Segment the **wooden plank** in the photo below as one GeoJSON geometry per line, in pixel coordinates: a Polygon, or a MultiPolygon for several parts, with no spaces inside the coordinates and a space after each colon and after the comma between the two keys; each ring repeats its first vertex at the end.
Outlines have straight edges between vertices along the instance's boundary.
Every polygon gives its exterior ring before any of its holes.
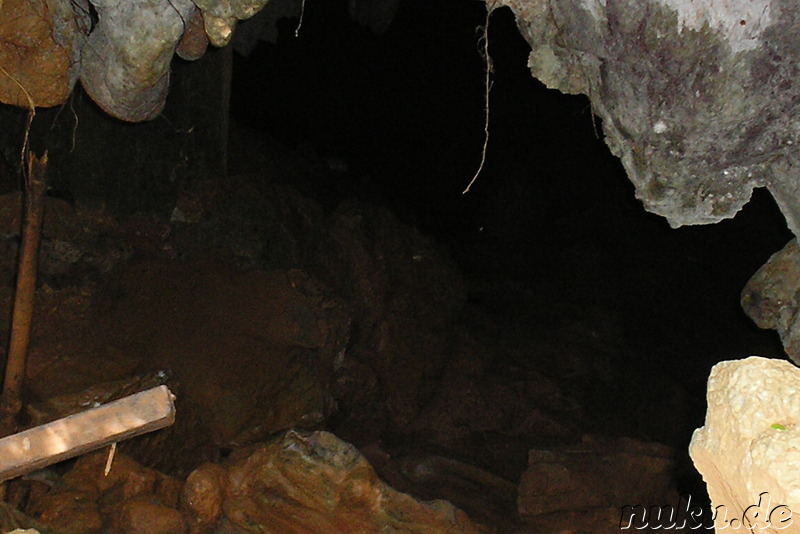
{"type": "Polygon", "coordinates": [[[0,482],[97,449],[110,444],[166,427],[174,423],[175,417],[174,397],[165,384],[82,412],[0,439],[0,482]]]}

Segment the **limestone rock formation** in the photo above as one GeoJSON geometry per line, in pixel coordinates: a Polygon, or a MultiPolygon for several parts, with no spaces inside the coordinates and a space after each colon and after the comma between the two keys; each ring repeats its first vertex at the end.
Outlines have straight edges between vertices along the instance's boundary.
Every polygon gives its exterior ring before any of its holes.
{"type": "MultiPolygon", "coordinates": [[[[796,145],[800,140],[800,86],[797,82],[800,16],[792,0],[753,0],[748,2],[665,0],[502,0],[517,16],[519,29],[533,48],[528,62],[533,76],[562,91],[589,95],[595,113],[602,118],[607,144],[620,157],[646,208],[667,218],[673,226],[716,222],[733,216],[749,200],[754,187],[768,187],[796,236],[800,234],[800,211],[796,145]]],[[[35,32],[19,33],[21,18],[0,25],[0,41],[12,48],[0,50],[0,59],[26,53],[26,62],[3,61],[13,70],[0,78],[0,101],[25,106],[28,101],[19,85],[27,86],[37,105],[56,105],[66,99],[78,74],[91,96],[110,114],[128,121],[150,120],[161,112],[168,89],[169,61],[187,29],[200,43],[193,47],[181,46],[181,56],[195,58],[202,54],[204,39],[198,33],[197,9],[201,12],[204,30],[212,45],[223,46],[230,42],[238,22],[272,6],[261,0],[183,0],[166,3],[147,0],[118,3],[93,0],[96,23],[88,20],[89,6],[78,1],[38,0],[24,4],[35,32]]],[[[360,23],[380,32],[387,27],[397,7],[397,0],[350,1],[351,15],[360,23]]],[[[271,27],[277,16],[297,15],[297,1],[276,1],[276,16],[262,19],[271,27]]],[[[260,24],[251,27],[244,49],[267,33],[260,24]]],[[[7,0],[0,13],[18,12],[17,2],[7,0]]]]}
{"type": "Polygon", "coordinates": [[[203,17],[205,24],[205,29],[211,43],[219,47],[227,45],[233,36],[234,30],[239,20],[248,19],[260,11],[267,4],[267,0],[195,0],[196,5],[203,11],[203,17]]]}
{"type": "Polygon", "coordinates": [[[786,352],[795,363],[800,364],[800,320],[798,296],[800,292],[800,247],[795,239],[770,258],[749,281],[742,293],[741,301],[743,309],[760,328],[777,330],[786,352]]]}
{"type": "Polygon", "coordinates": [[[186,19],[190,21],[196,8],[190,0],[177,0],[167,3],[151,0],[140,0],[132,2],[112,2],[95,0],[93,4],[98,14],[98,22],[89,36],[82,55],[81,84],[99,106],[111,115],[134,122],[152,119],[162,111],[169,88],[170,62],[183,33],[186,19]]]}
{"type": "Polygon", "coordinates": [[[800,207],[796,201],[798,192],[796,143],[800,137],[800,86],[797,81],[799,15],[792,1],[760,0],[745,3],[716,1],[690,2],[680,0],[600,1],[590,0],[504,0],[516,13],[520,30],[533,49],[528,62],[534,77],[563,92],[588,94],[595,113],[601,117],[608,147],[620,158],[646,209],[666,217],[672,225],[711,223],[732,217],[750,198],[753,188],[766,186],[774,196],[795,235],[800,231],[800,207]]]}
{"type": "Polygon", "coordinates": [[[695,431],[690,447],[690,455],[707,484],[717,530],[750,524],[754,532],[800,533],[800,523],[792,520],[792,512],[800,509],[800,469],[800,428],[797,421],[800,416],[800,371],[789,362],[753,356],[744,360],[721,362],[712,368],[707,391],[708,409],[704,426],[695,431]]]}
{"type": "MultiPolygon", "coordinates": [[[[329,433],[288,431],[263,444],[236,450],[225,465],[207,463],[193,471],[185,483],[141,465],[120,452],[115,456],[108,476],[103,475],[108,453],[101,451],[84,456],[46,492],[29,493],[29,510],[35,520],[12,510],[14,518],[0,506],[0,525],[7,531],[20,526],[37,528],[44,534],[57,531],[86,534],[104,531],[135,534],[260,532],[281,534],[291,533],[370,534],[378,532],[477,534],[486,533],[487,529],[474,523],[464,512],[445,501],[420,501],[385,484],[357,449],[329,433]]],[[[21,487],[32,482],[18,480],[11,484],[21,487]]]]}
{"type": "Polygon", "coordinates": [[[80,70],[80,54],[81,46],[90,25],[88,5],[84,0],[76,0],[71,7],[70,1],[34,2],[23,0],[6,0],[0,3],[0,73],[0,102],[27,108],[31,105],[49,107],[65,102],[71,92],[80,70]]]}
{"type": "Polygon", "coordinates": [[[184,489],[183,502],[193,528],[207,528],[211,532],[254,531],[269,533],[365,533],[383,532],[477,534],[485,531],[473,523],[464,513],[445,501],[421,502],[395,490],[380,481],[369,463],[354,447],[325,432],[303,433],[290,431],[234,460],[227,469],[207,466],[200,468],[190,476],[184,489]]]}

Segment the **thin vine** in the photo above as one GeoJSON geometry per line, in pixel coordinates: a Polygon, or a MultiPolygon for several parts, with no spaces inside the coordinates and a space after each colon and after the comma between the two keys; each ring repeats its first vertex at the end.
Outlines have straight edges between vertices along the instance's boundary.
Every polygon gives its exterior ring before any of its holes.
{"type": "Polygon", "coordinates": [[[489,140],[490,108],[490,93],[493,82],[492,77],[494,70],[493,62],[489,50],[489,28],[490,18],[497,5],[497,1],[493,1],[487,4],[487,11],[484,25],[478,28],[480,32],[480,36],[478,40],[479,49],[485,65],[484,76],[484,139],[479,166],[474,175],[462,194],[468,193],[484,168],[489,140]]]}

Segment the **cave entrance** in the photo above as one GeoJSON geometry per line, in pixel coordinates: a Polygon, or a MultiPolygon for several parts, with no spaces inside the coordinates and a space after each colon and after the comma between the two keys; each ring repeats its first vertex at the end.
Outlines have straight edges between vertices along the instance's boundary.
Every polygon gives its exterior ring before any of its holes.
{"type": "MultiPolygon", "coordinates": [[[[645,212],[619,161],[605,148],[599,119],[593,118],[588,99],[549,90],[530,76],[527,66],[528,45],[518,33],[512,12],[504,8],[493,13],[490,30],[490,49],[494,67],[487,162],[471,194],[460,194],[479,163],[483,131],[483,62],[475,41],[485,16],[484,6],[456,1],[435,1],[420,5],[404,2],[388,30],[379,36],[349,22],[345,4],[329,3],[306,12],[299,39],[294,34],[297,20],[283,21],[278,39],[234,60],[232,114],[234,126],[253,139],[253,129],[265,133],[271,141],[310,154],[328,169],[321,181],[295,185],[333,210],[345,197],[388,206],[399,219],[442,243],[466,279],[468,299],[462,319],[471,325],[473,333],[505,354],[493,363],[511,369],[533,367],[575,394],[583,409],[582,428],[587,432],[627,436],[670,444],[684,463],[687,490],[698,491],[699,477],[691,470],[686,449],[692,430],[702,425],[705,409],[705,384],[711,366],[720,360],[758,354],[779,357],[784,353],[774,332],[758,330],[740,308],[739,294],[755,271],[791,238],[782,215],[766,190],[759,190],[736,218],[714,225],[671,229],[663,218],[645,212]]],[[[255,149],[245,144],[240,154],[232,153],[232,169],[255,172],[258,168],[237,168],[255,149]]]]}
{"type": "MultiPolygon", "coordinates": [[[[86,405],[85,388],[102,381],[124,390],[157,380],[175,381],[179,399],[179,421],[169,434],[131,444],[122,452],[182,479],[202,461],[222,462],[287,428],[326,429],[357,446],[389,483],[420,498],[447,498],[485,524],[516,529],[521,517],[556,510],[522,495],[536,495],[528,451],[558,451],[567,459],[586,435],[602,437],[586,446],[597,458],[617,447],[667,446],[657,454],[674,455],[666,477],[670,491],[703,492],[686,452],[691,431],[703,423],[705,381],[714,362],[755,354],[780,357],[782,350],[774,332],[758,331],[740,309],[739,294],[749,277],[791,237],[770,195],[760,190],[736,218],[713,226],[670,229],[664,219],[644,212],[619,162],[608,151],[587,99],[548,90],[531,77],[526,65],[528,49],[508,8],[493,12],[489,46],[494,65],[487,162],[470,194],[461,194],[480,162],[484,128],[484,66],[475,29],[486,21],[484,4],[454,0],[402,3],[391,25],[379,36],[349,21],[346,2],[309,3],[297,38],[297,20],[280,20],[275,44],[261,43],[245,56],[211,51],[198,68],[222,69],[233,61],[227,173],[213,166],[222,153],[183,150],[202,128],[191,121],[215,122],[202,106],[225,91],[203,93],[187,64],[175,60],[175,91],[162,117],[147,125],[127,125],[105,118],[78,92],[70,113],[41,113],[41,140],[60,134],[65,155],[71,142],[90,164],[71,163],[55,175],[42,254],[40,306],[31,359],[33,422],[66,405],[86,405]]],[[[18,193],[2,195],[4,299],[10,299],[18,193]]],[[[217,123],[210,138],[218,149],[221,129],[217,123]]],[[[592,530],[593,511],[579,519],[592,530]]]]}
{"type": "MultiPolygon", "coordinates": [[[[759,189],[737,218],[715,225],[670,229],[665,220],[644,211],[618,160],[604,146],[599,119],[593,119],[588,99],[549,90],[530,77],[526,64],[529,48],[517,30],[512,12],[507,8],[494,11],[490,29],[491,54],[494,64],[488,161],[471,194],[460,194],[478,165],[483,137],[483,62],[475,39],[485,17],[484,6],[453,0],[441,0],[420,5],[404,2],[385,34],[377,35],[350,22],[345,4],[333,2],[306,11],[299,39],[295,34],[297,19],[282,20],[276,44],[262,44],[248,55],[234,57],[232,121],[252,143],[256,129],[272,142],[309,154],[327,169],[318,182],[294,184],[329,207],[354,196],[390,207],[399,219],[444,243],[469,282],[470,304],[493,310],[502,325],[525,325],[529,350],[553,343],[553,331],[570,325],[587,337],[580,373],[587,384],[597,382],[593,409],[609,409],[618,423],[600,417],[594,430],[615,429],[677,445],[687,442],[690,430],[702,423],[705,381],[713,362],[758,353],[777,355],[783,352],[773,332],[758,331],[740,309],[739,294],[749,277],[791,237],[782,216],[767,192],[759,189]],[[600,386],[604,370],[614,374],[614,387],[600,386]],[[681,424],[666,423],[657,416],[670,417],[684,410],[681,424]],[[643,419],[629,418],[636,409],[643,419]]],[[[258,150],[246,142],[230,151],[233,173],[274,169],[274,163],[249,157],[258,150]]]]}

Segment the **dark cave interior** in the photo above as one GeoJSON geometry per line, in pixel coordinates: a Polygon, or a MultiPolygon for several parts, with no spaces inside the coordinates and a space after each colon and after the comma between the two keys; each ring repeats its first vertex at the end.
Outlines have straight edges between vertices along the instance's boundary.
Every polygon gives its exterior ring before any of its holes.
{"type": "MultiPolygon", "coordinates": [[[[331,217],[350,200],[387,207],[403,224],[433,238],[466,282],[466,299],[458,319],[488,344],[510,336],[516,346],[549,345],[576,332],[576,338],[591,340],[575,364],[591,366],[580,372],[560,374],[560,361],[530,363],[511,358],[492,361],[506,376],[530,365],[562,386],[585,390],[572,394],[584,405],[579,432],[653,440],[676,448],[682,491],[702,492],[699,476],[691,470],[686,450],[693,429],[703,425],[705,385],[711,367],[719,361],[752,355],[785,358],[776,333],[759,330],[741,309],[738,298],[749,277],[792,237],[778,208],[765,190],[757,190],[749,204],[733,219],[714,225],[671,229],[663,218],[645,212],[618,159],[609,153],[587,97],[563,95],[532,79],[526,63],[529,50],[507,8],[493,12],[488,34],[493,68],[486,163],[470,193],[462,194],[479,165],[484,137],[484,63],[478,46],[479,28],[486,20],[485,4],[460,0],[404,1],[387,32],[378,36],[350,21],[344,1],[308,3],[298,37],[298,19],[281,20],[277,43],[262,43],[246,57],[234,53],[230,104],[231,136],[227,174],[291,186],[331,217]],[[284,152],[310,162],[311,173],[285,172],[279,160],[284,152]]],[[[103,196],[111,212],[141,222],[143,212],[168,212],[184,192],[205,183],[179,155],[176,174],[146,184],[147,157],[109,156],[98,151],[92,157],[104,164],[84,175],[54,172],[51,193],[75,206],[103,196]],[[114,184],[116,168],[130,174],[114,184]]],[[[161,118],[148,125],[128,125],[106,118],[78,93],[69,108],[87,116],[85,129],[102,122],[95,135],[113,138],[115,131],[138,129],[143,143],[164,140],[147,130],[169,122],[169,135],[186,136],[185,122],[176,110],[177,88],[161,118]]],[[[69,113],[46,109],[38,118],[32,136],[33,145],[64,144],[74,127],[69,113]]],[[[22,112],[5,110],[15,124],[4,139],[6,166],[12,167],[22,112]]],[[[173,227],[171,249],[191,260],[194,246],[209,236],[189,238],[173,227]]],[[[328,427],[361,446],[355,426],[333,416],[328,427]]],[[[176,59],[173,84],[184,88],[191,65],[176,59]]],[[[384,428],[378,432],[385,443],[419,438],[384,428]]],[[[91,141],[79,128],[75,150],[92,154],[91,141]]],[[[264,266],[290,267],[260,251],[264,266]]],[[[16,189],[12,178],[4,177],[3,192],[16,189]]],[[[219,60],[220,51],[211,51],[201,62],[219,60]]],[[[60,282],[45,277],[45,281],[57,289],[60,282]]],[[[185,116],[199,113],[191,104],[185,116]]]]}
{"type": "MultiPolygon", "coordinates": [[[[738,294],[755,271],[792,237],[776,205],[765,190],[757,190],[749,204],[733,219],[714,225],[672,229],[663,218],[644,211],[621,165],[603,143],[599,119],[593,119],[588,98],[551,91],[530,76],[526,66],[529,47],[517,31],[512,13],[506,8],[492,13],[489,48],[494,67],[486,164],[470,194],[461,194],[479,164],[483,137],[483,62],[476,41],[486,13],[483,5],[450,0],[404,3],[386,34],[377,36],[349,21],[344,4],[331,2],[306,11],[299,39],[294,35],[298,20],[282,20],[277,44],[261,44],[249,57],[234,56],[232,120],[262,131],[292,147],[307,147],[333,161],[346,161],[347,169],[328,183],[311,183],[304,192],[330,205],[354,195],[390,206],[401,219],[442,241],[473,282],[491,284],[498,279],[515,279],[525,291],[546,295],[543,300],[573,299],[608,308],[621,318],[625,337],[637,355],[629,364],[631,382],[662,376],[687,387],[700,410],[709,369],[716,361],[755,354],[783,357],[776,334],[757,329],[741,310],[738,294]]],[[[703,411],[694,411],[691,425],[702,425],[703,411]]]]}

